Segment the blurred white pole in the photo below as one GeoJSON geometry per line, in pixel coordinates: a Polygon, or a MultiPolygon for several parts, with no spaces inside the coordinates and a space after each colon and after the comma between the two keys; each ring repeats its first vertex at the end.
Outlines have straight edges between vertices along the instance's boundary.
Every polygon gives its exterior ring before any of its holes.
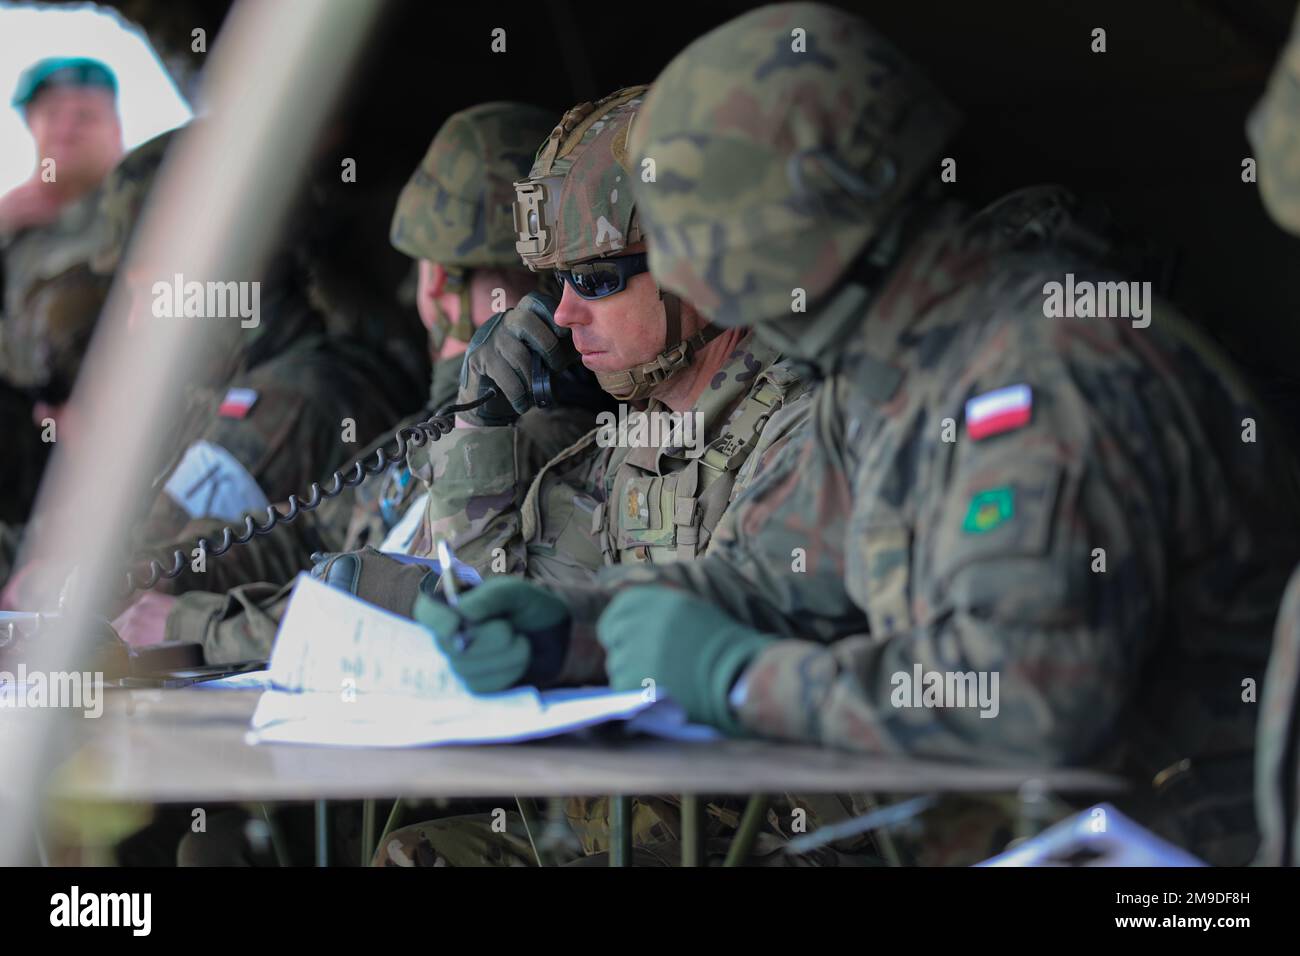
{"type": "MultiPolygon", "coordinates": [[[[130,260],[120,269],[96,343],[85,364],[73,400],[79,423],[76,448],[58,447],[37,508],[54,516],[52,539],[38,542],[40,553],[54,553],[79,568],[75,603],[87,612],[106,607],[123,578],[118,546],[155,458],[157,436],[164,433],[196,358],[211,348],[233,348],[239,318],[152,318],[151,284],[180,274],[188,281],[244,281],[253,278],[272,246],[320,127],[371,28],[380,4],[372,0],[244,0],[233,8],[217,40],[203,78],[210,116],[191,134],[184,135],[161,170],[130,260]],[[133,295],[127,296],[123,276],[133,277],[133,295]]],[[[0,813],[0,865],[28,860],[47,776],[83,721],[81,711],[48,709],[25,721],[24,733],[0,735],[0,772],[4,777],[5,812],[0,813]]],[[[82,669],[83,629],[61,626],[46,633],[27,669],[49,673],[82,669]]],[[[0,710],[0,721],[18,715],[0,710]]]]}

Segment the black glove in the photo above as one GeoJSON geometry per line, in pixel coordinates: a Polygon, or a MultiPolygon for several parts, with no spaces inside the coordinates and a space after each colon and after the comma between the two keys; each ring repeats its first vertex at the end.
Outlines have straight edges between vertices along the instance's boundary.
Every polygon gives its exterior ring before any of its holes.
{"type": "Polygon", "coordinates": [[[494,426],[510,424],[533,405],[533,376],[534,356],[538,356],[548,370],[559,372],[578,359],[568,331],[554,324],[553,314],[559,303],[549,296],[534,292],[523,297],[517,306],[504,313],[497,313],[477,329],[469,344],[462,367],[458,404],[472,402],[484,396],[491,387],[497,394],[481,406],[460,415],[471,424],[494,426]]]}
{"type": "Polygon", "coordinates": [[[387,556],[373,548],[367,547],[357,551],[336,553],[316,553],[312,554],[313,566],[310,575],[331,587],[353,594],[365,601],[406,617],[410,617],[413,604],[427,570],[423,566],[403,563],[387,556]]]}

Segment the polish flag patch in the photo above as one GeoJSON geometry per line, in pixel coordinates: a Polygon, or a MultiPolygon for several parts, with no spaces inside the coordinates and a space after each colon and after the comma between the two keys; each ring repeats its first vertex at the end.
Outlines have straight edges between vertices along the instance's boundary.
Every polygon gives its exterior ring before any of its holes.
{"type": "Polygon", "coordinates": [[[246,418],[259,397],[256,390],[245,388],[231,388],[227,392],[218,409],[219,416],[228,418],[241,419],[246,418]]]}
{"type": "Polygon", "coordinates": [[[1028,385],[1018,384],[991,391],[966,401],[965,415],[968,434],[971,438],[977,440],[1003,432],[1023,427],[1030,422],[1032,407],[1032,391],[1028,385]]]}

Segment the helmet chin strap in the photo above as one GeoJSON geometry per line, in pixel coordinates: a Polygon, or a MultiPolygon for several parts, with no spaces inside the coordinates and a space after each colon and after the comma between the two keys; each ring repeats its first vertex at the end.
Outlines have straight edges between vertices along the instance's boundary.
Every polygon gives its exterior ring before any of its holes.
{"type": "Polygon", "coordinates": [[[471,307],[471,287],[469,271],[446,267],[448,274],[447,292],[457,292],[459,300],[459,315],[455,320],[443,309],[437,298],[432,299],[432,305],[435,312],[435,318],[430,334],[433,351],[438,352],[448,337],[468,344],[475,331],[471,307]]]}
{"type": "Polygon", "coordinates": [[[596,373],[595,377],[600,387],[618,401],[636,401],[648,398],[655,389],[690,365],[696,352],[726,330],[724,326],[707,324],[688,339],[683,340],[681,330],[681,300],[673,293],[660,290],[660,297],[663,302],[666,316],[666,348],[653,360],[621,371],[596,373]]]}

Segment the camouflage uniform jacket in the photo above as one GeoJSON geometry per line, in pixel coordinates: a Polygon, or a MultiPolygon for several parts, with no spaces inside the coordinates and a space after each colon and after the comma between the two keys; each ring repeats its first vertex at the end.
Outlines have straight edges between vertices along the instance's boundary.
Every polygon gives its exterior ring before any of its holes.
{"type": "MultiPolygon", "coordinates": [[[[350,551],[366,546],[378,548],[394,522],[409,507],[420,507],[419,496],[428,489],[419,478],[426,473],[427,451],[412,447],[407,460],[409,471],[392,466],[387,475],[372,477],[295,521],[209,562],[205,576],[183,572],[182,589],[193,582],[203,586],[203,590],[185,592],[168,617],[166,640],[201,643],[210,664],[268,657],[296,573],[310,568],[312,551],[350,551]],[[387,499],[388,514],[381,512],[381,497],[387,499]]],[[[560,452],[591,427],[592,412],[575,406],[529,411],[519,420],[519,441],[543,461],[560,452]]],[[[217,541],[222,521],[192,521],[187,532],[217,541]]],[[[394,447],[395,424],[358,458],[373,461],[377,446],[394,447]]],[[[413,555],[430,554],[428,537],[418,534],[406,550],[413,555]]],[[[430,414],[426,409],[406,422],[426,419],[430,414]]],[[[177,543],[192,546],[192,538],[177,543]]]]}
{"type": "Polygon", "coordinates": [[[1127,774],[1138,786],[1125,804],[1147,825],[1213,862],[1243,862],[1253,849],[1249,778],[1257,706],[1243,684],[1262,678],[1284,577],[1300,551],[1293,465],[1267,415],[1229,366],[1177,316],[1158,303],[1146,329],[1117,318],[1045,318],[1045,285],[1073,271],[1078,279],[1113,279],[1057,247],[1030,253],[998,252],[948,226],[914,245],[873,302],[835,377],[822,388],[810,429],[739,503],[729,521],[740,531],[695,565],[624,575],[628,581],[677,584],[713,599],[742,619],[786,637],[764,650],[747,671],[739,719],[756,734],[868,751],[986,762],[1091,765],[1127,774]],[[895,695],[918,668],[925,672],[999,675],[997,715],[986,719],[978,707],[926,709],[895,695]],[[967,401],[1018,384],[1032,396],[1028,421],[992,434],[971,435],[967,401]],[[840,599],[820,591],[841,567],[843,592],[866,616],[864,632],[825,644],[826,633],[800,627],[801,610],[829,609],[836,632],[840,599]],[[791,545],[808,548],[806,573],[789,572],[791,545]],[[759,565],[756,589],[740,574],[759,565]],[[1247,418],[1260,440],[1244,440],[1247,418]]]}
{"type": "MultiPolygon", "coordinates": [[[[369,475],[358,485],[344,486],[337,496],[325,499],[314,511],[304,513],[293,522],[237,548],[230,556],[215,557],[202,575],[183,572],[175,584],[163,587],[175,594],[191,590],[222,592],[254,582],[272,585],[275,590],[305,568],[312,552],[338,552],[380,545],[395,519],[423,488],[412,479],[404,461],[391,463],[382,475],[369,475]]],[[[377,453],[383,447],[390,456],[396,447],[395,432],[430,418],[434,405],[455,398],[435,391],[426,408],[380,430],[369,445],[341,465],[328,465],[349,477],[359,461],[374,467],[377,453]]],[[[176,540],[158,548],[166,556],[177,546],[190,552],[199,536],[218,544],[225,521],[211,517],[190,520],[176,540]]],[[[334,486],[326,472],[314,477],[325,489],[334,486]]],[[[293,489],[301,498],[308,494],[305,476],[303,485],[293,489]]],[[[278,486],[287,488],[293,476],[278,481],[278,486]]],[[[437,365],[461,365],[459,357],[437,365]]],[[[295,464],[290,455],[284,465],[295,464]]],[[[412,453],[422,454],[421,449],[411,448],[412,453]]]]}
{"type": "MultiPolygon", "coordinates": [[[[770,441],[769,424],[777,410],[803,393],[803,384],[776,352],[748,337],[739,343],[691,409],[701,426],[694,451],[676,445],[667,429],[643,432],[644,443],[636,443],[632,415],[628,417],[627,441],[621,443],[613,412],[598,420],[599,427],[538,469],[531,469],[516,428],[460,429],[430,449],[431,493],[427,519],[429,538],[446,537],[463,560],[485,573],[521,573],[549,585],[586,581],[604,564],[692,560],[707,549],[712,530],[736,493],[752,478],[751,454],[759,441],[770,441]]],[[[666,408],[653,400],[646,410],[646,424],[666,408]]]]}
{"type": "MultiPolygon", "coordinates": [[[[601,566],[690,564],[711,547],[712,532],[742,489],[757,477],[760,464],[805,421],[810,405],[805,385],[784,359],[749,335],[739,343],[692,408],[701,415],[703,454],[692,457],[675,445],[620,447],[598,439],[599,427],[532,474],[517,437],[509,427],[459,430],[430,452],[432,486],[428,534],[448,536],[461,559],[483,571],[523,573],[554,588],[589,581],[601,566]]],[[[680,837],[678,801],[672,796],[636,796],[630,813],[635,846],[657,845],[680,837]]],[[[577,797],[566,800],[565,815],[585,855],[609,849],[609,800],[577,797]]],[[[705,829],[713,837],[735,828],[739,811],[724,801],[707,804],[705,829]]],[[[564,679],[604,682],[599,660],[586,654],[587,644],[582,655],[570,654],[564,679]]],[[[436,841],[439,854],[465,838],[464,821],[457,817],[436,841]]],[[[415,828],[395,835],[399,843],[413,836],[415,828]]],[[[764,846],[780,844],[764,833],[764,846]]],[[[647,414],[664,410],[652,401],[647,414]]]]}
{"type": "Polygon", "coordinates": [[[33,287],[90,258],[100,240],[96,222],[101,190],[95,189],[62,209],[57,218],[45,225],[29,227],[0,237],[0,259],[2,263],[0,286],[3,290],[2,315],[0,319],[0,378],[20,388],[44,384],[51,371],[39,361],[43,351],[40,329],[28,326],[24,305],[33,287]]]}

